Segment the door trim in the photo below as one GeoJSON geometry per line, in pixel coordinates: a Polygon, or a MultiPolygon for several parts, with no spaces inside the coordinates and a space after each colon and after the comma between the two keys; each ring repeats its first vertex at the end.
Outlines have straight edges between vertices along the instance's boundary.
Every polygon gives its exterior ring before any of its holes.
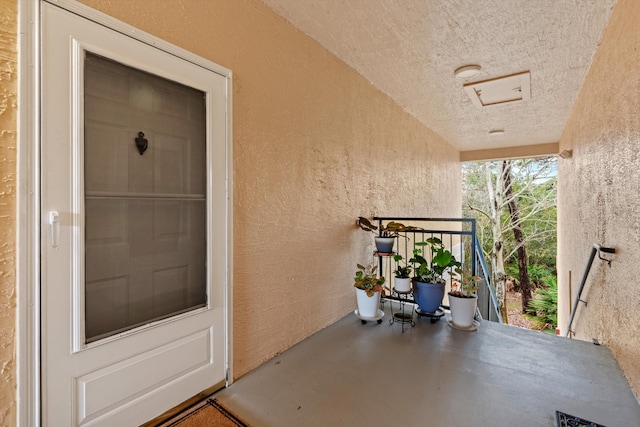
{"type": "Polygon", "coordinates": [[[20,79],[18,90],[19,103],[17,149],[16,278],[16,345],[17,425],[37,426],[41,424],[40,315],[41,308],[40,293],[40,236],[42,222],[40,208],[40,73],[40,29],[41,25],[40,6],[42,2],[48,2],[103,26],[225,77],[226,81],[226,172],[226,250],[225,295],[226,315],[224,328],[226,333],[225,352],[226,385],[232,384],[233,374],[232,296],[233,282],[233,232],[232,73],[232,71],[73,0],[18,1],[18,64],[20,79]]]}

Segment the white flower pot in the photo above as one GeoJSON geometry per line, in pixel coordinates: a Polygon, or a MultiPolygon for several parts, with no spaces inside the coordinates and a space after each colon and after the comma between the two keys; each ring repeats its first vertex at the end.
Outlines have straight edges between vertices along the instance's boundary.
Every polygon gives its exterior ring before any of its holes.
{"type": "Polygon", "coordinates": [[[380,292],[375,292],[373,296],[369,297],[364,290],[356,288],[357,304],[358,308],[358,312],[361,318],[363,317],[376,318],[378,313],[377,313],[379,305],[381,294],[380,292]]]}
{"type": "Polygon", "coordinates": [[[409,278],[403,278],[395,277],[394,280],[394,288],[396,292],[409,292],[411,289],[411,279],[409,278]]]}
{"type": "Polygon", "coordinates": [[[472,326],[474,320],[477,301],[477,296],[470,298],[462,298],[449,294],[449,302],[451,314],[451,321],[457,326],[463,328],[467,328],[472,326]]]}

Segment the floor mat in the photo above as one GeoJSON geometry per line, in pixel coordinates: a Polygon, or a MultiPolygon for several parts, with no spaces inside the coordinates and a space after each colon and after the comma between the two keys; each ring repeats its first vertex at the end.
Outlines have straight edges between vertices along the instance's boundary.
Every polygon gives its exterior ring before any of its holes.
{"type": "Polygon", "coordinates": [[[208,399],[202,402],[178,415],[169,420],[158,427],[207,427],[211,426],[222,427],[251,427],[247,423],[223,406],[215,399],[208,399]]]}

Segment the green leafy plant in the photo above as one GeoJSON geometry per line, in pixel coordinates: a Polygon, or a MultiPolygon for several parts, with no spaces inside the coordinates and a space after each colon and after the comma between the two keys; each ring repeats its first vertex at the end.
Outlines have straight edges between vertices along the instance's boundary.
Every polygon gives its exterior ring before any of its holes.
{"type": "Polygon", "coordinates": [[[364,266],[360,264],[356,264],[358,269],[355,274],[354,282],[354,287],[364,290],[369,297],[372,297],[376,292],[380,292],[384,293],[384,288],[385,278],[381,276],[378,278],[376,271],[376,266],[371,264],[364,266]]]}
{"type": "Polygon", "coordinates": [[[542,285],[548,281],[550,277],[554,277],[553,271],[548,267],[544,265],[534,264],[527,267],[528,273],[531,283],[538,287],[542,285]]]}
{"type": "Polygon", "coordinates": [[[367,218],[359,217],[358,224],[361,229],[374,233],[377,237],[396,237],[400,236],[405,237],[398,233],[415,230],[419,230],[419,227],[410,226],[406,226],[401,223],[393,221],[381,225],[380,228],[370,222],[367,218]]]}
{"type": "Polygon", "coordinates": [[[546,280],[546,288],[540,288],[536,289],[536,295],[533,299],[529,301],[528,310],[533,316],[537,320],[554,329],[557,325],[557,310],[558,296],[557,277],[548,277],[546,280]]]}
{"type": "Polygon", "coordinates": [[[476,292],[479,288],[479,284],[482,283],[482,279],[477,276],[473,276],[464,280],[464,279],[459,282],[452,282],[452,289],[449,293],[450,295],[463,298],[472,298],[476,296],[476,292]]]}
{"type": "Polygon", "coordinates": [[[413,257],[408,261],[417,265],[414,269],[415,273],[414,277],[417,281],[427,283],[445,283],[443,276],[445,271],[454,269],[453,272],[458,272],[461,263],[457,261],[452,253],[447,249],[439,238],[432,237],[423,242],[416,242],[413,252],[413,257]],[[426,257],[426,251],[430,250],[430,261],[426,257]]]}
{"type": "Polygon", "coordinates": [[[394,260],[397,264],[396,265],[396,269],[393,271],[397,278],[409,278],[411,273],[413,269],[410,265],[406,264],[402,265],[400,263],[403,259],[402,255],[398,254],[397,254],[393,256],[394,260]]]}

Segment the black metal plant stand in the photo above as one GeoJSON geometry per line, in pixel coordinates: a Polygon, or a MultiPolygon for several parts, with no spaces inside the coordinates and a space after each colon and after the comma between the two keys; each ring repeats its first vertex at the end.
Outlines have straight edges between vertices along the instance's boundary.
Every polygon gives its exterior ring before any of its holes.
{"type": "Polygon", "coordinates": [[[417,306],[415,310],[419,317],[427,317],[429,318],[431,323],[435,323],[441,319],[445,314],[445,312],[442,308],[438,308],[435,312],[432,313],[423,311],[418,307],[417,306]]]}
{"type": "Polygon", "coordinates": [[[413,310],[405,311],[405,307],[407,303],[411,303],[413,301],[410,297],[412,291],[397,291],[394,287],[391,295],[395,297],[394,299],[398,301],[400,305],[400,311],[394,313],[393,309],[393,305],[394,304],[390,303],[391,313],[392,315],[389,321],[390,326],[391,325],[397,322],[401,323],[402,327],[402,333],[404,333],[404,328],[405,324],[410,324],[413,328],[415,324],[413,317],[413,310]]]}

